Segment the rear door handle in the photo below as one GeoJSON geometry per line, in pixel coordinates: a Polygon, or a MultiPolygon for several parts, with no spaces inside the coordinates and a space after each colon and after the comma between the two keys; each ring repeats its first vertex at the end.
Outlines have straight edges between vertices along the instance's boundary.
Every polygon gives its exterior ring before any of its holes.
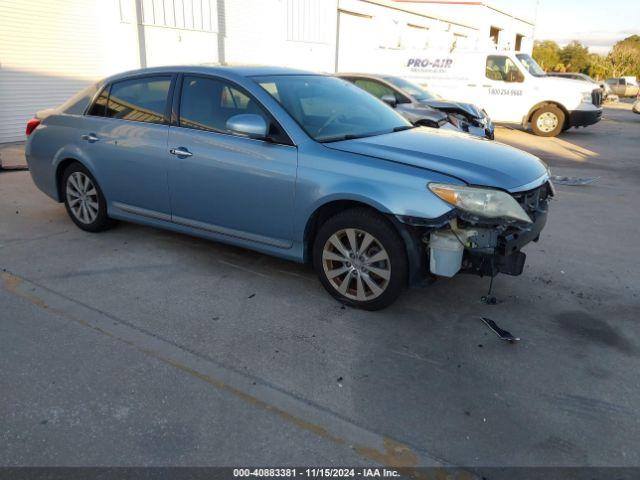
{"type": "Polygon", "coordinates": [[[178,147],[176,148],[171,148],[169,151],[170,154],[180,157],[189,157],[193,155],[190,151],[184,147],[178,147]]]}
{"type": "Polygon", "coordinates": [[[93,143],[98,141],[100,139],[93,133],[89,133],[91,134],[85,134],[81,136],[81,139],[90,142],[88,143],[93,143]]]}

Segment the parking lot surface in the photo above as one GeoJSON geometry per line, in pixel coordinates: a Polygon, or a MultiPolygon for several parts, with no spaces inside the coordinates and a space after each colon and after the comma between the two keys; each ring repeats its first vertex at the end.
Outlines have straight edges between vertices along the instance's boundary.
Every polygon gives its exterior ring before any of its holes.
{"type": "Polygon", "coordinates": [[[606,108],[603,121],[591,128],[567,131],[556,139],[539,138],[518,130],[498,128],[497,139],[539,155],[551,166],[554,175],[597,179],[590,186],[560,186],[540,242],[526,247],[527,265],[522,277],[497,276],[493,285],[497,305],[482,304],[489,280],[463,275],[409,291],[388,310],[373,313],[341,307],[323,290],[311,268],[224,245],[122,222],[115,229],[98,235],[82,232],[73,225],[63,208],[35,189],[28,172],[0,172],[0,465],[462,465],[467,466],[640,465],[640,368],[640,275],[638,230],[640,198],[639,115],[632,114],[628,103],[606,108]],[[479,319],[484,315],[522,339],[516,345],[500,341],[479,319]]]}

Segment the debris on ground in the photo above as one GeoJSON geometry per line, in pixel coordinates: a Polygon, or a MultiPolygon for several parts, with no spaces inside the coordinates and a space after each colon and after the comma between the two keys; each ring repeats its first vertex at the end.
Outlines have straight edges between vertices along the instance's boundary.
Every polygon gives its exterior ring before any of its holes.
{"type": "Polygon", "coordinates": [[[481,298],[481,302],[486,304],[489,305],[494,305],[498,303],[496,296],[488,295],[486,296],[482,296],[481,298]]]}
{"type": "Polygon", "coordinates": [[[492,320],[488,318],[484,317],[480,317],[483,322],[502,340],[508,341],[511,343],[513,343],[520,340],[520,338],[514,336],[509,332],[501,328],[492,320]]]}
{"type": "Polygon", "coordinates": [[[600,177],[579,177],[557,176],[552,176],[551,179],[554,184],[566,185],[571,186],[583,186],[592,184],[597,181],[600,177]]]}

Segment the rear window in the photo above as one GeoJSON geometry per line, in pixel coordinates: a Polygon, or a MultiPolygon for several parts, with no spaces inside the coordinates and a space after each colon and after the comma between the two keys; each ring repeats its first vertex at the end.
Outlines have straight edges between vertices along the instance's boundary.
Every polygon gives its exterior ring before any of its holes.
{"type": "Polygon", "coordinates": [[[108,98],[106,113],[106,117],[150,123],[165,123],[164,117],[171,80],[171,76],[147,77],[122,81],[112,84],[108,98]]]}
{"type": "Polygon", "coordinates": [[[98,85],[94,83],[76,94],[61,105],[60,110],[67,114],[72,114],[79,115],[83,114],[91,100],[97,91],[98,85]]]}

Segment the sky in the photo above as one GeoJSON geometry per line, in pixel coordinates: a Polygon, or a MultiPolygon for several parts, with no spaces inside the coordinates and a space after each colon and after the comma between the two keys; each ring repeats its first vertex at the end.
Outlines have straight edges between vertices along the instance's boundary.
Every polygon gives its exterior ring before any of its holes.
{"type": "Polygon", "coordinates": [[[606,54],[617,41],[633,34],[640,34],[640,0],[500,0],[489,0],[487,3],[526,18],[535,19],[537,6],[537,22],[535,34],[535,40],[554,40],[562,46],[576,39],[588,47],[591,52],[602,54],[606,54]]]}

